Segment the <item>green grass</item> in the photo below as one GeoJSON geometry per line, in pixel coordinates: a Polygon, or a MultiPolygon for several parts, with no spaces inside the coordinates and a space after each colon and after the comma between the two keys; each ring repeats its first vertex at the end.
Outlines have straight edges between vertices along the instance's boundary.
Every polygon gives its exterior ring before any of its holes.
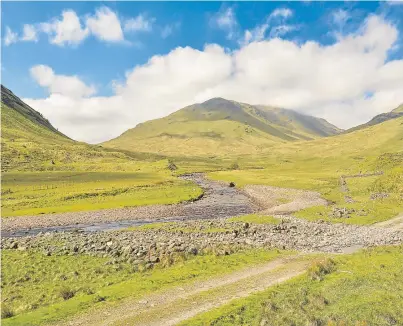
{"type": "Polygon", "coordinates": [[[297,325],[391,325],[399,325],[403,324],[403,268],[403,246],[397,247],[382,247],[364,250],[352,255],[338,256],[331,261],[327,260],[321,260],[314,263],[306,274],[283,284],[244,299],[236,300],[227,305],[200,315],[180,325],[204,326],[209,325],[221,326],[228,325],[297,325]]]}
{"type": "Polygon", "coordinates": [[[104,143],[106,147],[145,151],[170,155],[182,155],[187,156],[202,155],[217,155],[259,153],[277,144],[303,139],[311,139],[326,135],[338,133],[338,129],[322,120],[312,117],[302,117],[296,112],[270,107],[253,107],[249,105],[222,100],[213,100],[216,104],[189,106],[166,117],[146,122],[127,131],[120,136],[104,143]],[[190,153],[188,148],[193,148],[190,153]]]}
{"type": "MultiPolygon", "coordinates": [[[[280,147],[273,147],[270,154],[263,154],[259,157],[251,155],[248,157],[238,156],[237,160],[241,168],[237,170],[225,170],[212,172],[208,174],[211,179],[235,182],[237,187],[241,188],[249,184],[267,185],[288,188],[293,188],[317,191],[326,199],[338,206],[352,208],[358,211],[363,210],[367,212],[365,216],[354,216],[341,222],[362,224],[369,224],[388,219],[403,211],[403,149],[403,118],[399,118],[369,128],[346,134],[311,141],[285,144],[280,147]],[[350,193],[342,193],[340,187],[340,176],[376,171],[383,171],[384,175],[367,178],[348,178],[347,183],[350,189],[350,193]],[[390,196],[386,199],[373,201],[369,199],[371,194],[385,192],[390,196]],[[352,204],[346,204],[345,195],[351,196],[356,202],[352,204]]],[[[321,207],[315,207],[300,212],[298,216],[312,220],[326,219],[331,208],[321,207]]],[[[332,218],[331,221],[340,222],[332,218]]]]}
{"type": "Polygon", "coordinates": [[[247,215],[229,218],[228,221],[231,222],[240,222],[256,224],[277,224],[281,223],[281,220],[272,216],[263,215],[255,214],[249,214],[251,215],[247,215]]]}
{"type": "MultiPolygon", "coordinates": [[[[91,145],[84,143],[74,141],[55,132],[41,124],[35,122],[35,118],[29,119],[15,110],[1,103],[1,145],[2,149],[1,162],[2,172],[11,171],[135,171],[146,168],[156,162],[165,158],[157,154],[139,153],[109,149],[103,147],[99,145],[91,145]]],[[[35,114],[39,117],[39,112],[35,114]]]]}
{"type": "Polygon", "coordinates": [[[146,294],[214,276],[221,275],[249,266],[266,262],[278,257],[287,253],[274,250],[253,250],[235,253],[228,256],[218,256],[207,254],[203,256],[196,256],[188,260],[178,260],[174,265],[164,268],[157,266],[154,270],[141,272],[134,272],[129,264],[122,263],[115,265],[105,265],[108,259],[81,255],[73,256],[54,256],[48,257],[39,253],[2,250],[2,307],[14,313],[14,317],[2,320],[2,325],[37,325],[63,319],[80,312],[90,307],[114,304],[125,297],[139,298],[146,294]],[[72,298],[64,300],[62,296],[67,290],[75,294],[72,298]]]}
{"type": "Polygon", "coordinates": [[[159,204],[170,204],[197,198],[202,194],[202,189],[192,182],[177,179],[161,169],[154,172],[19,172],[2,173],[2,216],[27,215],[34,215],[44,213],[91,210],[118,207],[159,204]]]}

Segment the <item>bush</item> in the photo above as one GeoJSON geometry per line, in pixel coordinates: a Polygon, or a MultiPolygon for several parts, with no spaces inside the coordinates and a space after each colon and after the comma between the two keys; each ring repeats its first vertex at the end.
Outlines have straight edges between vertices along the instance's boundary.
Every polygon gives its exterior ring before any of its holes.
{"type": "Polygon", "coordinates": [[[175,165],[173,161],[169,160],[168,161],[168,166],[167,166],[170,171],[174,171],[177,170],[177,166],[175,165]]]}
{"type": "Polygon", "coordinates": [[[10,318],[14,316],[14,313],[11,308],[3,304],[2,303],[1,314],[1,318],[3,319],[10,318]]]}
{"type": "Polygon", "coordinates": [[[230,169],[231,170],[235,170],[239,169],[239,164],[235,162],[236,163],[231,164],[230,169]]]}
{"type": "Polygon", "coordinates": [[[65,300],[67,300],[74,297],[75,293],[73,290],[66,288],[62,288],[60,291],[60,296],[65,300]]]}
{"type": "Polygon", "coordinates": [[[313,280],[319,280],[319,281],[323,280],[324,276],[334,271],[336,265],[334,261],[330,258],[325,258],[325,259],[318,261],[313,262],[309,268],[308,271],[308,276],[313,280]]]}

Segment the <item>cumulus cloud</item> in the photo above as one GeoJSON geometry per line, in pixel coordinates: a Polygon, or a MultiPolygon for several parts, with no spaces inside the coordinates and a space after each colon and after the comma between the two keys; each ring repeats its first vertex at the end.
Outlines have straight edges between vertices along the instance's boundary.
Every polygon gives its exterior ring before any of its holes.
{"type": "Polygon", "coordinates": [[[38,40],[37,30],[34,25],[26,24],[23,26],[23,35],[21,39],[23,41],[32,41],[37,42],[38,40]]]}
{"type": "MultiPolygon", "coordinates": [[[[41,33],[47,34],[50,43],[59,46],[71,45],[74,46],[78,45],[91,35],[104,42],[125,42],[121,20],[116,12],[105,6],[96,9],[94,14],[88,14],[83,17],[79,17],[75,11],[69,9],[62,12],[60,17],[53,17],[50,21],[37,23],[33,25],[29,24],[24,24],[21,38],[8,27],[6,29],[6,35],[4,39],[4,44],[7,45],[21,41],[32,41],[37,42],[41,33]]],[[[127,32],[140,31],[147,32],[151,31],[156,18],[147,18],[143,13],[136,17],[127,19],[124,23],[124,30],[127,32]]]]}
{"type": "Polygon", "coordinates": [[[125,32],[137,31],[148,32],[152,31],[152,28],[154,23],[156,19],[154,18],[147,18],[145,14],[139,14],[137,17],[126,20],[124,27],[125,32]]]}
{"type": "Polygon", "coordinates": [[[68,45],[76,45],[82,42],[89,34],[88,28],[82,26],[79,18],[76,13],[72,10],[66,10],[62,12],[61,18],[55,18],[50,21],[52,22],[40,23],[40,30],[45,33],[48,34],[50,43],[61,46],[68,45]]]}
{"type": "Polygon", "coordinates": [[[50,94],[57,94],[69,98],[78,99],[92,95],[96,92],[95,87],[91,86],[88,86],[76,76],[69,76],[59,75],[55,74],[53,70],[49,67],[45,65],[36,65],[30,69],[31,75],[38,84],[43,87],[47,88],[50,94]]]}
{"type": "Polygon", "coordinates": [[[124,37],[119,18],[118,18],[117,14],[107,7],[102,7],[97,9],[95,15],[87,17],[86,22],[86,26],[90,29],[91,33],[101,40],[106,41],[116,42],[123,41],[124,37]]]}
{"type": "Polygon", "coordinates": [[[7,26],[6,29],[5,37],[4,38],[4,42],[5,46],[8,46],[12,44],[12,43],[16,43],[18,40],[18,34],[14,32],[7,26]]]}
{"type": "Polygon", "coordinates": [[[251,42],[230,53],[218,45],[209,44],[202,50],[179,46],[168,54],[153,56],[146,64],[137,66],[127,72],[125,80],[116,86],[114,95],[109,97],[88,96],[92,93],[84,83],[77,84],[78,77],[59,76],[48,67],[41,68],[33,74],[40,85],[49,88],[50,96],[45,99],[24,99],[30,105],[45,115],[59,130],[76,139],[92,142],[100,142],[114,137],[144,121],[165,116],[185,106],[219,96],[252,104],[264,104],[287,108],[325,118],[339,126],[345,128],[364,122],[379,113],[389,111],[403,102],[402,88],[403,84],[403,60],[387,61],[387,54],[397,40],[398,34],[397,28],[378,16],[369,16],[356,32],[343,36],[333,44],[323,45],[315,41],[307,41],[302,44],[278,38],[251,42]],[[73,86],[66,87],[64,82],[57,81],[59,77],[68,78],[73,86]]]}

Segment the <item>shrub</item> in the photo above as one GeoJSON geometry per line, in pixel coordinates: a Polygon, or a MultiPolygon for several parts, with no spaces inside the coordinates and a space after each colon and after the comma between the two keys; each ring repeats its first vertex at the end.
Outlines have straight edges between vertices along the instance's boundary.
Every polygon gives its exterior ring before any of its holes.
{"type": "Polygon", "coordinates": [[[9,307],[3,304],[2,303],[1,314],[1,318],[3,319],[10,318],[14,316],[14,314],[13,310],[9,307]]]}
{"type": "Polygon", "coordinates": [[[235,163],[231,164],[230,169],[231,170],[235,170],[239,169],[239,165],[236,161],[235,163]]]}
{"type": "Polygon", "coordinates": [[[60,291],[60,296],[65,300],[67,300],[74,297],[75,293],[73,290],[66,288],[62,288],[60,291]]]}
{"type": "Polygon", "coordinates": [[[318,261],[313,262],[309,268],[308,271],[308,276],[313,280],[317,280],[321,281],[325,275],[329,274],[335,270],[335,262],[330,258],[325,258],[325,259],[318,261]]]}

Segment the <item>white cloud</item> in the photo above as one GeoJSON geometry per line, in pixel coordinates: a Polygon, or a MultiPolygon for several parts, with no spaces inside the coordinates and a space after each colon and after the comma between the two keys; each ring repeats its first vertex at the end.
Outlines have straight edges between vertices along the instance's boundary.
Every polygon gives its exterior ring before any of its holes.
{"type": "Polygon", "coordinates": [[[293,12],[288,8],[277,8],[269,15],[270,19],[277,18],[282,18],[286,19],[291,17],[293,14],[293,12]]]}
{"type": "Polygon", "coordinates": [[[227,32],[227,38],[229,39],[233,39],[236,35],[238,24],[234,11],[233,7],[223,8],[211,18],[210,22],[212,25],[217,27],[227,32]]]}
{"type": "Polygon", "coordinates": [[[345,10],[341,9],[338,9],[332,13],[332,19],[334,24],[341,28],[344,27],[344,26],[350,18],[351,17],[349,13],[345,10]]]}
{"type": "Polygon", "coordinates": [[[104,41],[115,42],[123,41],[124,37],[119,18],[118,18],[117,14],[107,7],[102,7],[97,9],[95,15],[87,17],[86,21],[86,25],[93,35],[100,39],[104,41]]]}
{"type": "Polygon", "coordinates": [[[178,30],[180,28],[181,24],[180,22],[177,22],[173,24],[169,24],[163,27],[161,31],[161,37],[165,39],[166,38],[173,34],[175,30],[178,30]]]}
{"type": "Polygon", "coordinates": [[[4,42],[5,46],[8,46],[12,44],[17,42],[18,40],[18,34],[14,32],[7,26],[6,29],[6,33],[4,38],[4,42]]]}
{"type": "MultiPolygon", "coordinates": [[[[165,116],[185,106],[217,96],[253,104],[264,104],[288,108],[325,118],[341,127],[347,128],[370,119],[377,114],[391,110],[403,102],[403,60],[396,60],[385,63],[388,52],[396,41],[398,33],[395,27],[376,16],[370,16],[356,33],[344,36],[331,45],[322,45],[312,40],[302,44],[277,38],[252,42],[232,52],[228,52],[218,45],[208,45],[202,50],[179,47],[167,54],[150,58],[146,64],[137,66],[126,74],[126,79],[116,87],[116,94],[109,97],[94,96],[85,98],[91,91],[82,91],[85,83],[66,89],[63,82],[54,82],[60,76],[48,69],[41,69],[36,78],[41,85],[48,88],[51,94],[47,99],[23,99],[43,114],[63,132],[76,139],[92,142],[103,141],[116,136],[139,123],[151,119],[165,116]]],[[[79,78],[62,76],[72,81],[79,78]]]]}
{"type": "Polygon", "coordinates": [[[69,98],[78,99],[83,97],[87,97],[94,94],[96,90],[93,86],[88,86],[76,76],[72,76],[56,75],[53,70],[49,67],[44,65],[36,65],[30,69],[31,76],[36,80],[39,85],[48,89],[50,94],[57,94],[69,98]]]}
{"type": "Polygon", "coordinates": [[[69,45],[76,45],[82,42],[89,34],[88,28],[82,27],[80,20],[76,13],[72,10],[66,10],[62,12],[62,19],[56,18],[52,19],[51,22],[41,23],[40,26],[41,31],[49,35],[49,39],[50,43],[60,46],[69,45]]]}
{"type": "Polygon", "coordinates": [[[125,32],[135,31],[139,31],[148,32],[152,31],[153,25],[156,19],[154,18],[148,18],[143,14],[139,14],[137,17],[126,20],[124,27],[125,32]]]}
{"type": "Polygon", "coordinates": [[[32,41],[37,42],[38,40],[37,30],[34,25],[26,24],[23,26],[23,35],[21,39],[23,41],[32,41]]]}
{"type": "Polygon", "coordinates": [[[277,8],[267,17],[265,22],[261,25],[257,25],[254,29],[250,30],[245,30],[243,38],[239,42],[239,44],[244,46],[251,42],[255,42],[263,40],[266,38],[266,32],[270,29],[269,37],[271,38],[280,37],[290,32],[299,28],[297,25],[284,24],[284,21],[291,17],[293,14],[291,10],[287,8],[277,8]]]}

